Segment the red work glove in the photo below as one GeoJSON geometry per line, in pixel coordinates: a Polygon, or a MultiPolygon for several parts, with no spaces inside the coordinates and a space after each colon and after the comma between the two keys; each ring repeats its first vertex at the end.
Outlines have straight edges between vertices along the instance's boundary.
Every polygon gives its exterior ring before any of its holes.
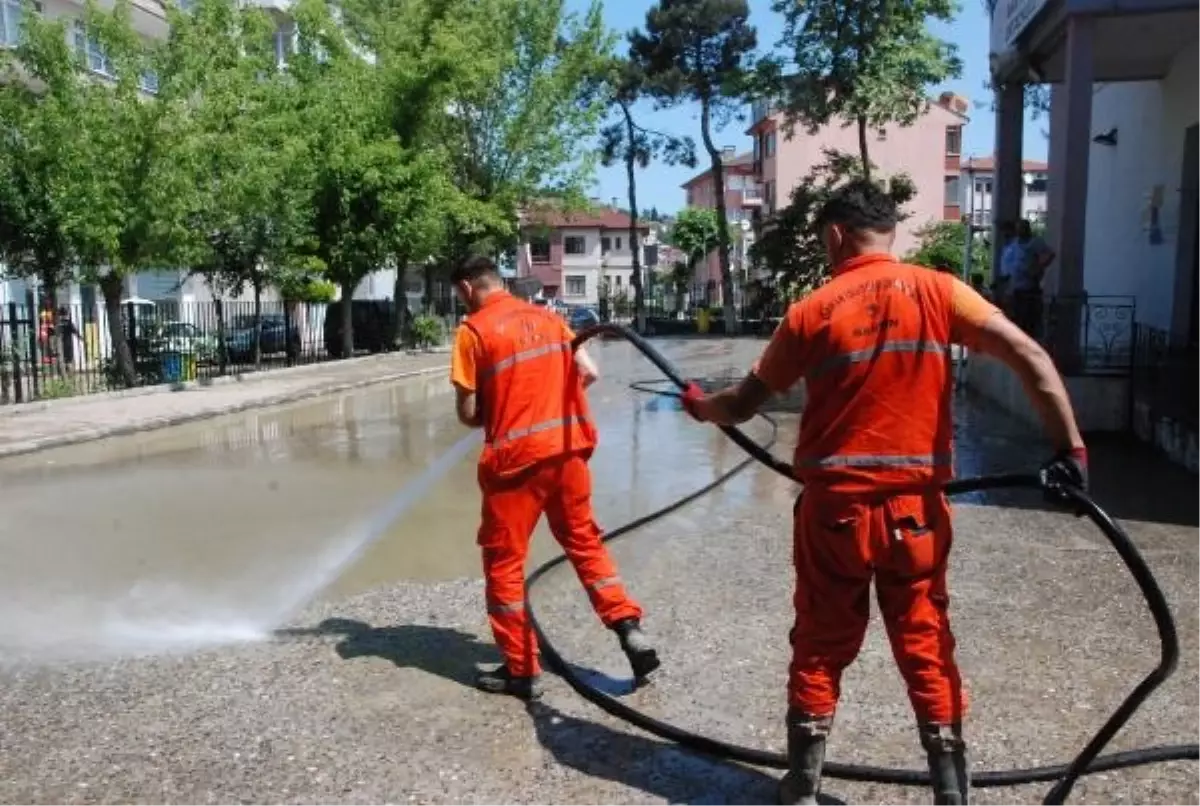
{"type": "Polygon", "coordinates": [[[704,392],[696,383],[692,382],[685,389],[680,397],[683,408],[692,418],[699,422],[704,422],[705,420],[700,411],[700,404],[705,396],[704,392]]]}

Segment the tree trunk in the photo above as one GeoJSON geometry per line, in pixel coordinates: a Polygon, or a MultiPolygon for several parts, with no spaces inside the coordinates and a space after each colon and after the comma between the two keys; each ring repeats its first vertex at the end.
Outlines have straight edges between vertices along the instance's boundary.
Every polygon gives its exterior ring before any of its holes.
{"type": "Polygon", "coordinates": [[[430,315],[433,304],[433,288],[434,266],[427,261],[423,268],[423,285],[424,289],[423,298],[423,314],[430,315]]]}
{"type": "Polygon", "coordinates": [[[857,121],[858,136],[860,155],[860,159],[862,163],[862,169],[864,178],[871,180],[871,165],[869,156],[868,139],[868,124],[865,117],[859,117],[857,121]]]}
{"type": "Polygon", "coordinates": [[[353,324],[352,316],[353,294],[357,283],[341,283],[341,324],[342,358],[351,358],[355,355],[354,347],[353,324]]]}
{"type": "Polygon", "coordinates": [[[113,271],[100,280],[110,337],[113,348],[117,374],[124,385],[129,389],[137,385],[137,375],[125,328],[123,327],[121,306],[122,278],[113,271]]]}
{"type": "Polygon", "coordinates": [[[716,148],[711,135],[711,110],[708,102],[702,100],[701,113],[701,124],[703,141],[711,159],[712,165],[718,227],[718,250],[725,330],[726,335],[735,335],[740,331],[734,297],[733,280],[730,263],[730,245],[729,228],[725,204],[724,166],[721,152],[716,148]]]}
{"type": "Polygon", "coordinates": [[[636,187],[636,133],[631,112],[627,104],[622,103],[621,108],[625,118],[627,146],[626,153],[626,166],[630,223],[628,239],[631,252],[631,279],[634,289],[634,328],[639,333],[646,333],[645,291],[643,284],[641,261],[641,251],[638,226],[638,213],[636,187]]]}
{"type": "Polygon", "coordinates": [[[262,348],[262,314],[261,283],[257,279],[253,282],[254,302],[253,314],[254,324],[253,363],[256,370],[261,368],[262,348]]]}
{"type": "Polygon", "coordinates": [[[396,274],[393,297],[394,301],[394,311],[388,336],[388,341],[394,350],[402,348],[403,336],[407,328],[408,302],[406,290],[406,277],[408,262],[408,255],[399,255],[396,259],[396,274]]]}

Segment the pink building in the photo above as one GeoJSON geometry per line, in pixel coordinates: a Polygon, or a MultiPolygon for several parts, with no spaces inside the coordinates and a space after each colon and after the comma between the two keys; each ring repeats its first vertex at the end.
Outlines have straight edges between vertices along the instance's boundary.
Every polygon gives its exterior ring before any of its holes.
{"type": "MultiPolygon", "coordinates": [[[[749,235],[755,215],[763,203],[759,181],[755,174],[754,155],[750,152],[736,154],[733,147],[726,147],[724,152],[726,217],[735,231],[731,248],[731,267],[736,271],[747,268],[746,250],[751,240],[749,235]]],[[[687,207],[716,208],[715,184],[711,169],[693,177],[683,184],[687,207]]],[[[695,281],[698,293],[715,302],[720,299],[719,255],[714,251],[697,267],[695,281]]]]}
{"type": "MultiPolygon", "coordinates": [[[[726,204],[730,219],[737,229],[731,263],[735,271],[741,267],[738,260],[753,240],[753,234],[776,210],[788,204],[792,191],[814,167],[823,162],[826,148],[855,154],[859,152],[857,128],[833,122],[811,135],[799,128],[790,140],[784,136],[782,114],[763,102],[752,106],[749,134],[753,139],[753,152],[728,159],[726,204]]],[[[870,134],[869,150],[876,173],[886,176],[903,172],[912,177],[918,193],[906,207],[909,216],[900,227],[895,248],[902,255],[917,246],[916,231],[933,220],[960,220],[963,195],[961,184],[961,151],[963,128],[967,122],[968,100],[951,93],[943,93],[912,126],[895,126],[870,134]]],[[[710,170],[684,183],[689,206],[714,206],[713,182],[710,170]]],[[[719,263],[715,253],[697,269],[696,283],[719,290],[719,263]]]]}
{"type": "MultiPolygon", "coordinates": [[[[629,216],[622,211],[602,208],[596,211],[571,213],[544,211],[529,214],[523,223],[517,263],[517,278],[533,277],[541,283],[543,296],[570,305],[597,305],[605,287],[611,296],[631,294],[632,258],[629,241],[629,216]]],[[[646,240],[650,229],[648,224],[639,224],[639,239],[642,252],[642,267],[646,266],[646,240]]]]}
{"type": "MultiPolygon", "coordinates": [[[[966,122],[967,100],[948,91],[929,104],[925,112],[910,126],[891,125],[881,132],[870,132],[868,148],[875,172],[886,176],[905,172],[916,183],[917,195],[905,208],[909,216],[899,230],[895,250],[900,256],[917,246],[915,232],[932,221],[960,219],[962,198],[960,183],[962,134],[966,122]]],[[[764,103],[752,106],[752,124],[748,132],[754,139],[754,160],[763,189],[764,202],[762,210],[764,218],[789,202],[791,191],[814,167],[824,161],[823,150],[830,149],[855,154],[859,151],[857,128],[837,122],[829,124],[811,136],[799,128],[790,140],[784,136],[782,115],[764,103]]]]}

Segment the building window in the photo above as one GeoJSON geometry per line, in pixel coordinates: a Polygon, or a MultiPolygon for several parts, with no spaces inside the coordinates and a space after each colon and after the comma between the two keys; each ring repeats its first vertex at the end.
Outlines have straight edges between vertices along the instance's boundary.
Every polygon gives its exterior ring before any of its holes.
{"type": "Polygon", "coordinates": [[[769,213],[773,211],[775,206],[775,180],[770,180],[765,183],[764,188],[765,188],[764,199],[765,212],[769,213]]]}
{"type": "Polygon", "coordinates": [[[156,72],[152,70],[148,70],[139,75],[139,87],[145,92],[149,94],[157,94],[159,87],[159,80],[156,72]]]}
{"type": "Polygon", "coordinates": [[[601,250],[602,254],[606,254],[610,252],[611,248],[611,240],[608,236],[601,237],[601,250]]]}
{"type": "Polygon", "coordinates": [[[565,253],[569,255],[582,255],[586,254],[586,239],[582,236],[569,236],[564,239],[565,253]]]}
{"type": "Polygon", "coordinates": [[[961,201],[960,177],[956,176],[946,176],[944,190],[944,206],[950,206],[959,205],[961,201]]]}
{"type": "Polygon", "coordinates": [[[983,194],[985,191],[985,183],[981,181],[975,182],[975,194],[983,194]]]}
{"type": "Polygon", "coordinates": [[[776,133],[772,131],[766,134],[765,151],[765,156],[770,157],[774,156],[776,148],[776,133]]]}
{"type": "MultiPolygon", "coordinates": [[[[0,47],[15,47],[19,45],[24,11],[22,0],[0,0],[0,47]]],[[[35,8],[40,9],[40,5],[35,3],[35,8]]]]}
{"type": "Polygon", "coordinates": [[[537,238],[530,241],[530,254],[532,262],[537,263],[548,263],[551,259],[551,253],[549,240],[545,238],[537,238]]]}
{"type": "Polygon", "coordinates": [[[586,296],[586,277],[582,275],[567,275],[565,278],[565,295],[569,297],[575,297],[586,296]]]}
{"type": "Polygon", "coordinates": [[[291,23],[281,23],[274,33],[274,44],[277,66],[281,69],[286,68],[289,58],[298,51],[298,27],[291,23]]]}
{"type": "Polygon", "coordinates": [[[686,195],[686,206],[690,207],[694,206],[693,192],[691,188],[688,188],[686,195]]]}
{"type": "Polygon", "coordinates": [[[88,36],[82,22],[76,21],[73,30],[74,46],[77,52],[84,61],[87,69],[95,73],[109,77],[114,76],[111,62],[103,48],[95,38],[88,36]]]}
{"type": "Polygon", "coordinates": [[[753,161],[756,163],[760,161],[761,157],[761,147],[760,138],[756,136],[753,142],[753,161]]]}
{"type": "Polygon", "coordinates": [[[623,246],[622,237],[618,236],[615,239],[615,249],[618,251],[622,250],[623,246]]]}
{"type": "Polygon", "coordinates": [[[961,139],[962,131],[960,126],[951,126],[946,128],[945,137],[945,152],[947,155],[954,156],[961,154],[961,139]]]}
{"type": "Polygon", "coordinates": [[[1033,194],[1045,194],[1047,191],[1047,180],[1045,176],[1034,176],[1027,182],[1026,187],[1027,192],[1033,194]]]}
{"type": "Polygon", "coordinates": [[[614,277],[615,286],[619,289],[622,287],[623,278],[619,275],[614,277]]]}

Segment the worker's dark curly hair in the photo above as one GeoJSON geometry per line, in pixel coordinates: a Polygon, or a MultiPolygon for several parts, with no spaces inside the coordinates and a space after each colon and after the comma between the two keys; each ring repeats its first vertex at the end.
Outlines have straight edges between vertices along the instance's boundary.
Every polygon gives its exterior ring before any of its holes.
{"type": "Polygon", "coordinates": [[[498,276],[498,271],[495,263],[489,258],[485,256],[472,256],[453,269],[450,275],[450,282],[456,284],[464,281],[472,283],[489,276],[498,276]]]}
{"type": "Polygon", "coordinates": [[[828,224],[839,224],[854,230],[871,230],[883,232],[895,229],[900,219],[898,205],[886,189],[870,180],[859,179],[850,182],[836,190],[820,209],[815,222],[818,228],[828,224]]]}

